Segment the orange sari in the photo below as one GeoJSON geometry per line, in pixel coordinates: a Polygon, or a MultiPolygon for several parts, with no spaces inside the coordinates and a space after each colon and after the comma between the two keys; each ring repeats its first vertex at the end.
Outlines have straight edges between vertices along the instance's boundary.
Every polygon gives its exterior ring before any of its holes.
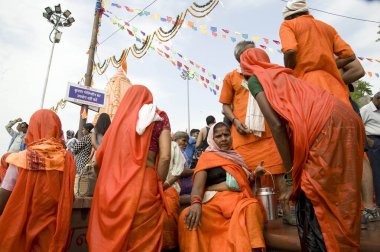
{"type": "Polygon", "coordinates": [[[363,149],[364,145],[363,125],[360,118],[352,109],[318,86],[310,84],[294,77],[292,70],[270,63],[268,55],[260,49],[249,49],[241,55],[241,64],[244,74],[248,76],[256,75],[272,108],[287,122],[291,137],[290,141],[293,151],[293,174],[295,197],[302,190],[313,205],[322,232],[326,247],[330,251],[355,251],[359,249],[360,237],[360,184],[362,172],[362,166],[363,152],[359,151],[363,149]]]}
{"type": "Polygon", "coordinates": [[[242,192],[235,192],[229,191],[219,192],[209,201],[202,205],[201,225],[196,229],[188,230],[184,221],[184,217],[187,212],[188,208],[183,210],[179,219],[179,238],[181,251],[191,251],[195,252],[202,251],[251,251],[252,248],[265,248],[265,242],[263,236],[263,229],[265,217],[265,213],[262,207],[259,203],[253,196],[246,174],[241,167],[230,160],[211,152],[204,152],[200,158],[194,172],[194,177],[197,172],[220,166],[233,176],[237,180],[242,192]]]}
{"type": "Polygon", "coordinates": [[[155,168],[145,167],[153,128],[152,123],[141,136],[136,133],[136,125],[140,108],[145,104],[150,104],[154,101],[151,93],[145,86],[133,85],[126,93],[121,103],[96,155],[97,164],[101,167],[94,194],[91,210],[87,235],[88,244],[90,251],[160,251],[162,246],[162,240],[164,213],[162,192],[162,185],[155,168]]]}
{"type": "Polygon", "coordinates": [[[179,201],[179,195],[177,191],[172,187],[170,187],[164,191],[164,195],[166,200],[167,207],[167,211],[164,215],[163,238],[163,244],[162,249],[165,250],[173,249],[178,247],[178,225],[179,201]]]}
{"type": "Polygon", "coordinates": [[[7,169],[9,165],[6,161],[6,159],[11,153],[9,152],[5,154],[1,157],[0,166],[0,185],[3,180],[5,176],[7,169]]]}
{"type": "Polygon", "coordinates": [[[69,236],[73,201],[73,191],[75,171],[75,165],[71,153],[66,151],[61,140],[61,123],[57,115],[49,110],[38,110],[31,118],[25,141],[28,147],[25,151],[11,154],[6,161],[10,164],[17,166],[19,171],[15,187],[0,218],[0,251],[37,251],[46,252],[65,251],[69,236]]]}

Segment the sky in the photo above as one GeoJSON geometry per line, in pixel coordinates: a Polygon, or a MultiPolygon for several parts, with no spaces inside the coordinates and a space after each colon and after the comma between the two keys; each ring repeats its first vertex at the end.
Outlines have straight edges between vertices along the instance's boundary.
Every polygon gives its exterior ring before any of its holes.
{"type": "MultiPolygon", "coordinates": [[[[5,126],[9,120],[20,117],[28,122],[31,115],[39,108],[52,44],[48,39],[52,26],[42,15],[45,7],[60,3],[63,9],[69,9],[76,21],[71,27],[62,29],[63,34],[60,42],[55,46],[46,95],[44,108],[50,108],[66,95],[67,82],[78,82],[85,74],[94,13],[95,0],[63,0],[59,1],[43,0],[27,0],[9,1],[1,0],[0,17],[0,83],[1,97],[0,102],[1,110],[0,125],[5,126]]],[[[169,62],[150,49],[143,58],[138,59],[129,54],[127,61],[128,67],[127,76],[133,84],[144,84],[153,92],[154,103],[167,112],[170,119],[173,132],[187,129],[187,116],[186,81],[181,79],[179,71],[169,62]]],[[[185,21],[195,21],[197,25],[203,24],[208,27],[213,26],[247,34],[279,41],[278,31],[282,21],[281,11],[285,4],[282,0],[222,0],[209,15],[203,18],[186,17],[185,21]]],[[[153,45],[161,48],[165,45],[205,68],[222,80],[226,74],[238,66],[233,54],[235,44],[229,39],[225,40],[184,27],[173,39],[160,45],[156,40],[153,45]]],[[[338,32],[352,47],[358,56],[380,60],[380,42],[374,42],[380,36],[378,24],[348,19],[319,12],[310,11],[315,17],[333,26],[338,32]]],[[[190,104],[191,128],[200,128],[205,126],[205,118],[209,115],[214,115],[218,121],[222,119],[221,106],[216,95],[194,80],[190,80],[190,104]]],[[[359,0],[311,0],[307,2],[310,7],[357,18],[379,21],[380,2],[359,0]]],[[[101,61],[114,55],[118,58],[123,50],[136,42],[125,30],[120,30],[103,43],[98,46],[96,62],[101,61]]],[[[158,13],[163,17],[169,16],[174,17],[192,5],[193,1],[181,0],[158,0],[147,9],[150,13],[158,13]]],[[[64,131],[78,128],[80,108],[76,105],[68,103],[65,108],[58,111],[64,131]]],[[[145,16],[138,16],[130,24],[149,35],[160,27],[168,31],[172,26],[145,16]]],[[[371,79],[368,75],[362,79],[371,83],[374,92],[380,91],[380,79],[373,74],[380,73],[380,62],[362,61],[364,69],[373,73],[371,79]]],[[[109,79],[117,72],[111,65],[103,75],[94,74],[93,80],[95,88],[104,89],[109,79]]],[[[118,28],[107,17],[103,17],[98,38],[100,43],[118,28]]],[[[149,0],[109,0],[114,3],[132,8],[143,8],[153,1],[149,0]]],[[[111,11],[113,15],[124,20],[130,20],[135,14],[112,6],[105,6],[106,10],[111,11]]],[[[10,137],[4,128],[0,132],[0,153],[6,152],[10,137]]],[[[272,43],[273,52],[268,52],[273,63],[282,64],[282,55],[276,51],[279,47],[272,43]]],[[[95,113],[89,113],[88,121],[92,121],[95,113]]],[[[238,41],[243,38],[236,35],[238,41]]],[[[259,44],[265,44],[261,39],[259,44]]],[[[208,2],[203,0],[199,4],[208,2]]]]}

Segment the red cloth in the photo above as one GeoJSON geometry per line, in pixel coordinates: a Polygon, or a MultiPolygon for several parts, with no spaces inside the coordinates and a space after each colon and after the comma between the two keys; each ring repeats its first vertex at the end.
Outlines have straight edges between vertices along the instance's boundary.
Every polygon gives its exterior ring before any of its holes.
{"type": "Polygon", "coordinates": [[[287,123],[293,152],[293,168],[294,188],[297,194],[302,189],[312,203],[323,234],[326,246],[329,251],[355,251],[359,249],[360,233],[360,184],[362,169],[363,152],[364,144],[363,125],[360,118],[352,109],[320,87],[295,78],[292,70],[270,63],[268,55],[261,49],[248,49],[241,55],[241,65],[243,72],[246,76],[256,75],[271,106],[287,123]]]}
{"type": "Polygon", "coordinates": [[[9,152],[7,153],[6,153],[1,157],[0,170],[0,185],[3,180],[5,176],[7,169],[9,165],[6,161],[6,159],[11,153],[9,152]]]}
{"type": "Polygon", "coordinates": [[[65,251],[69,236],[73,201],[73,192],[75,172],[75,165],[71,153],[66,151],[61,140],[62,133],[60,120],[56,114],[49,110],[39,110],[31,117],[26,140],[28,144],[27,150],[9,155],[6,161],[19,168],[19,174],[13,191],[0,218],[0,251],[65,251]]]}
{"type": "Polygon", "coordinates": [[[162,244],[163,218],[164,211],[162,201],[162,189],[162,183],[154,169],[145,167],[154,124],[147,127],[145,132],[141,136],[136,133],[136,125],[140,108],[145,104],[150,104],[154,101],[152,95],[146,87],[139,85],[134,85],[128,89],[96,154],[96,162],[101,167],[94,194],[91,210],[87,235],[88,246],[91,251],[160,251],[162,244]]]}

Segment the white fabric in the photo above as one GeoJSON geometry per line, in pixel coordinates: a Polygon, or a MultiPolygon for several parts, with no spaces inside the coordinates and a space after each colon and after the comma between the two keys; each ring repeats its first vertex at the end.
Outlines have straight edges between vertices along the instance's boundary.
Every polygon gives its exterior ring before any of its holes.
{"type": "Polygon", "coordinates": [[[146,128],[153,122],[157,121],[161,121],[163,119],[155,112],[157,111],[157,107],[155,105],[151,104],[144,104],[139,111],[138,118],[136,126],[136,132],[140,135],[142,135],[145,131],[146,128]]]}
{"type": "Polygon", "coordinates": [[[371,135],[380,136],[380,109],[377,109],[373,103],[371,100],[371,102],[361,108],[360,111],[363,122],[365,126],[366,135],[371,135]]]}
{"type": "MultiPolygon", "coordinates": [[[[166,180],[167,183],[171,177],[180,176],[183,172],[186,161],[186,160],[180,148],[176,142],[172,141],[171,144],[171,157],[169,169],[168,174],[166,180]]],[[[173,187],[179,194],[181,190],[180,186],[177,181],[176,182],[172,184],[173,187]]]]}
{"type": "Polygon", "coordinates": [[[203,198],[202,203],[205,203],[211,200],[217,193],[217,191],[205,191],[203,198]]]}
{"type": "Polygon", "coordinates": [[[282,12],[284,17],[285,18],[289,16],[300,12],[304,12],[308,11],[308,8],[306,4],[306,0],[290,0],[292,1],[288,1],[282,12]]]}
{"type": "Polygon", "coordinates": [[[265,124],[264,117],[256,100],[249,91],[248,84],[248,82],[244,79],[243,78],[241,85],[244,88],[248,90],[249,94],[246,112],[245,124],[248,128],[250,132],[251,132],[256,136],[261,137],[263,132],[265,132],[265,124]]]}
{"type": "Polygon", "coordinates": [[[6,174],[0,187],[8,191],[13,191],[14,187],[15,187],[17,178],[19,173],[18,171],[18,167],[17,167],[13,165],[9,165],[8,170],[7,168],[6,174]]]}

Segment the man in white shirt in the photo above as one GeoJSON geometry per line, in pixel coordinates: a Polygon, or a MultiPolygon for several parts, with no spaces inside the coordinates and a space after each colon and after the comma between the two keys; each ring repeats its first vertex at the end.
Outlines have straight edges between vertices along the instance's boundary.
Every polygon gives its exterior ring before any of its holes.
{"type": "Polygon", "coordinates": [[[377,92],[374,96],[371,102],[361,108],[360,111],[363,122],[365,126],[366,136],[367,134],[368,149],[367,153],[372,167],[373,173],[373,178],[375,190],[376,204],[379,208],[380,204],[380,92],[377,92]]]}
{"type": "Polygon", "coordinates": [[[11,120],[5,127],[6,129],[12,138],[7,151],[12,153],[21,151],[25,149],[25,145],[24,140],[28,127],[28,125],[26,122],[22,122],[22,118],[17,118],[19,119],[11,120]],[[11,128],[17,123],[19,123],[17,126],[17,132],[11,128]]]}

